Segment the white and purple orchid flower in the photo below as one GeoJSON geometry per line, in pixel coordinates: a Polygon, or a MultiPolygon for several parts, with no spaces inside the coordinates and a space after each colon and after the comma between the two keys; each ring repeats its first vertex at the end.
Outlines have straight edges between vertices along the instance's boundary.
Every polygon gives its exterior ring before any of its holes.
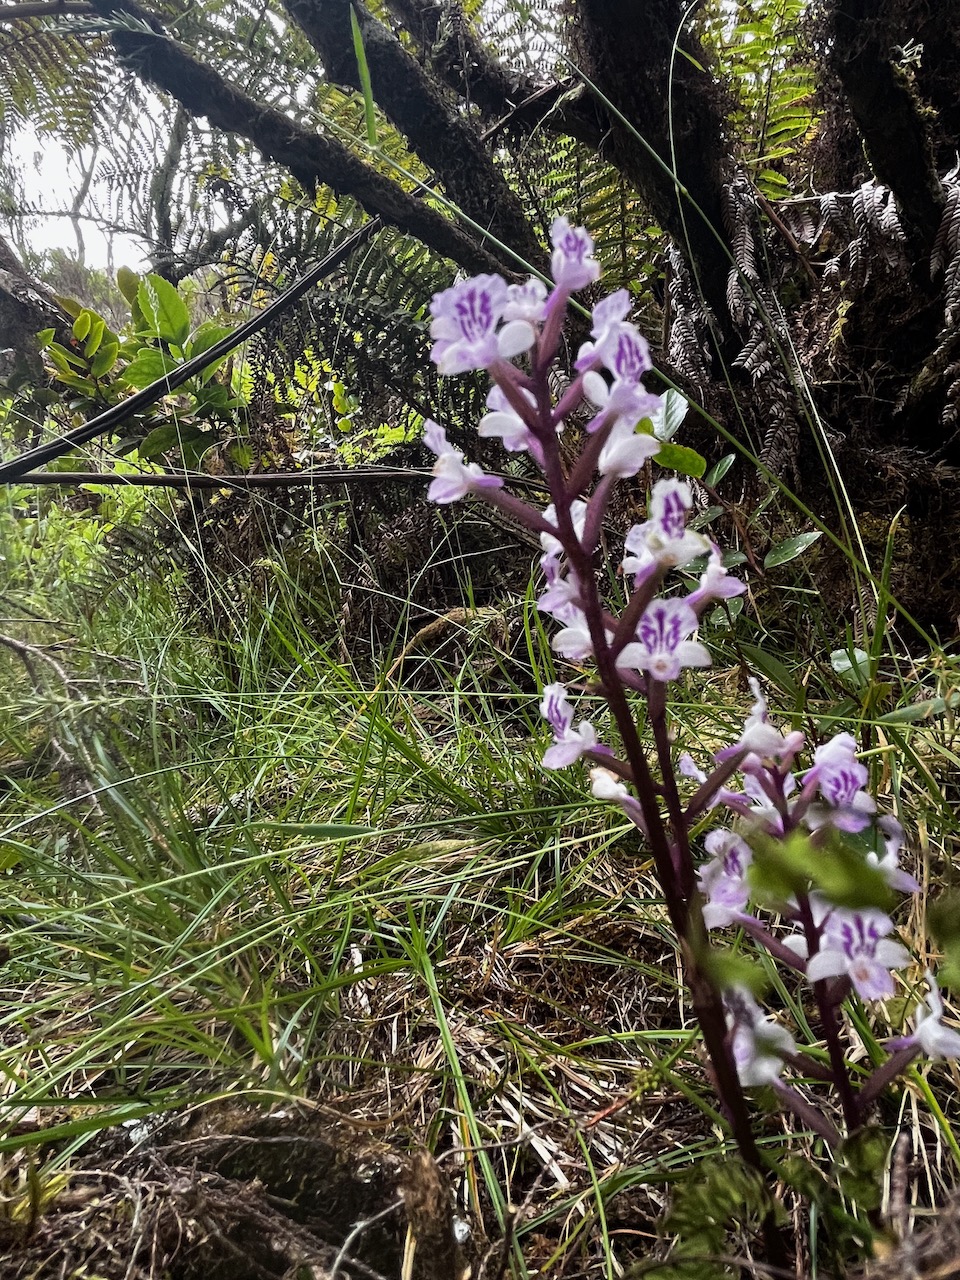
{"type": "Polygon", "coordinates": [[[636,632],[636,640],[627,644],[617,657],[617,667],[646,671],[653,679],[664,682],[676,679],[684,668],[709,666],[712,658],[703,643],[687,639],[698,626],[697,616],[683,600],[658,598],[651,602],[641,617],[636,632]]]}
{"type": "Polygon", "coordinates": [[[893,995],[895,990],[892,971],[906,967],[910,962],[910,954],[901,943],[890,938],[894,926],[892,920],[882,912],[873,909],[853,910],[831,906],[817,898],[818,914],[823,916],[819,949],[809,957],[806,937],[798,934],[783,940],[799,956],[806,959],[806,975],[809,981],[816,982],[833,977],[848,976],[858,996],[866,1000],[884,999],[893,995]]]}
{"type": "Polygon", "coordinates": [[[551,228],[551,241],[553,248],[551,263],[552,276],[556,284],[564,290],[571,292],[579,291],[599,279],[601,272],[600,264],[594,256],[594,242],[584,227],[573,227],[566,216],[558,216],[553,222],[551,228]]]}
{"type": "Polygon", "coordinates": [[[886,1046],[889,1051],[915,1049],[932,1058],[960,1059],[960,1031],[943,1025],[944,1007],[937,982],[931,971],[927,970],[925,975],[929,990],[924,1002],[914,1009],[914,1033],[889,1041],[886,1046]]]}
{"type": "MultiPolygon", "coordinates": [[[[645,419],[655,419],[666,402],[646,389],[642,380],[652,366],[648,343],[630,319],[631,295],[623,288],[593,306],[590,340],[579,349],[573,378],[557,399],[549,378],[570,294],[593,284],[601,275],[592,238],[562,216],[551,227],[553,289],[536,278],[509,284],[497,274],[479,275],[435,294],[431,304],[432,358],[442,376],[487,369],[493,382],[477,434],[513,453],[527,453],[545,474],[552,502],[540,513],[504,489],[504,480],[465,460],[436,422],[426,422],[423,439],[436,458],[428,496],[440,504],[477,494],[532,530],[540,541],[545,582],[536,606],[559,624],[550,644],[571,664],[595,660],[604,690],[622,714],[624,693],[639,692],[659,721],[660,781],[651,783],[644,760],[616,760],[589,720],[576,721],[567,688],[558,680],[543,687],[540,709],[553,735],[542,765],[552,771],[586,760],[593,797],[618,805],[655,847],[654,822],[665,808],[671,821],[661,828],[657,868],[681,915],[695,902],[694,875],[707,930],[739,926],[781,962],[806,973],[820,1005],[836,1005],[853,990],[864,1000],[885,999],[895,993],[895,973],[912,963],[890,917],[877,909],[838,906],[809,887],[781,906],[787,926],[751,913],[750,871],[763,846],[750,832],[775,840],[807,830],[812,850],[831,856],[821,828],[854,835],[874,827],[878,850],[862,853],[865,868],[874,868],[892,890],[915,893],[920,885],[899,863],[904,831],[892,816],[879,817],[853,737],[841,732],[819,747],[799,789],[792,771],[805,742],[802,732],[782,730],[772,722],[758,681],[750,679],[753,702],[737,742],[716,752],[710,777],[685,752],[672,764],[663,686],[689,668],[709,666],[711,654],[695,635],[707,606],[743,593],[746,585],[728,572],[717,544],[688,527],[695,491],[684,478],[660,478],[652,486],[645,519],[627,532],[621,564],[630,599],[620,619],[608,612],[590,566],[616,482],[635,476],[662,450],[645,419]],[[704,838],[707,857],[698,869],[684,861],[694,820],[724,805],[743,829],[714,828],[704,838]],[[565,418],[584,405],[591,409],[581,456],[571,459],[558,445],[565,418]],[[655,596],[669,570],[686,566],[705,555],[697,586],[684,596],[655,596]],[[677,811],[670,770],[698,785],[686,811],[677,811]],[[620,686],[611,698],[606,681],[620,686]]],[[[735,987],[724,992],[728,1046],[742,1086],[772,1085],[802,1117],[813,1113],[780,1077],[797,1050],[789,1031],[764,1013],[748,990],[735,987]]],[[[944,1025],[944,1008],[935,979],[928,973],[929,994],[914,1012],[914,1031],[890,1042],[890,1080],[914,1053],[960,1059],[960,1030],[944,1025]]],[[[887,1083],[879,1068],[875,1090],[887,1083]]]]}
{"type": "Polygon", "coordinates": [[[704,899],[703,917],[707,930],[728,926],[738,921],[744,914],[750,895],[747,879],[747,871],[753,859],[752,851],[743,839],[733,831],[718,828],[707,834],[704,844],[712,859],[700,868],[698,875],[698,887],[704,899]]]}
{"type": "Polygon", "coordinates": [[[749,991],[741,987],[731,987],[724,994],[733,1058],[740,1081],[746,1087],[759,1087],[772,1084],[781,1077],[784,1067],[783,1056],[796,1053],[796,1045],[789,1032],[762,1011],[749,991]]]}
{"type": "Polygon", "coordinates": [[[481,275],[460,282],[433,296],[430,309],[433,317],[430,332],[434,342],[431,355],[441,374],[452,375],[490,367],[499,360],[508,360],[530,349],[536,339],[536,331],[528,319],[514,319],[499,327],[510,299],[507,283],[499,275],[481,275]]]}
{"type": "Polygon", "coordinates": [[[439,504],[446,504],[462,498],[471,492],[502,487],[503,481],[499,477],[487,475],[476,463],[464,464],[462,452],[448,442],[444,429],[434,422],[427,421],[424,431],[424,442],[437,458],[433,468],[434,479],[428,490],[428,498],[439,504]]]}
{"type": "Polygon", "coordinates": [[[582,721],[577,729],[573,729],[573,710],[568,700],[566,688],[562,683],[553,683],[544,687],[540,709],[543,716],[548,722],[554,734],[554,744],[545,752],[542,762],[545,768],[554,769],[563,768],[575,762],[587,751],[609,752],[598,740],[592,725],[589,721],[582,721]]]}
{"type": "Polygon", "coordinates": [[[657,481],[653,488],[648,508],[648,521],[631,527],[625,538],[625,555],[621,564],[625,573],[633,575],[642,574],[654,562],[665,568],[681,566],[708,550],[709,543],[703,536],[686,528],[686,520],[694,502],[689,484],[683,481],[663,479],[657,481]]]}
{"type": "Polygon", "coordinates": [[[813,768],[804,776],[804,790],[808,792],[815,787],[828,807],[826,811],[811,809],[812,825],[816,824],[818,817],[840,830],[854,833],[863,830],[872,820],[876,810],[876,804],[863,788],[868,780],[868,770],[856,758],[856,743],[849,733],[840,733],[815,750],[813,768]]]}

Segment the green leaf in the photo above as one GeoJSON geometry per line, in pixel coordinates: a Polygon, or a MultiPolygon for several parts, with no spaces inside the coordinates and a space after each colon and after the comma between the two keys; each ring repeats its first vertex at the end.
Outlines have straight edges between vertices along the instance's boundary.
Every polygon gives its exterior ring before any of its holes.
{"type": "Polygon", "coordinates": [[[347,839],[376,834],[378,829],[362,825],[331,823],[294,823],[263,820],[250,823],[250,827],[287,833],[303,835],[313,838],[336,839],[347,839]]]}
{"type": "Polygon", "coordinates": [[[129,304],[133,307],[137,305],[138,296],[141,280],[139,275],[126,266],[122,266],[118,269],[116,277],[119,290],[129,304]]]}
{"type": "Polygon", "coordinates": [[[760,830],[748,831],[746,837],[755,855],[748,875],[749,881],[758,899],[775,906],[812,889],[821,893],[834,905],[856,909],[875,908],[888,912],[893,905],[894,895],[879,868],[866,863],[866,843],[844,835],[828,827],[822,827],[816,844],[809,833],[797,830],[781,841],[760,830]]]}
{"type": "Polygon", "coordinates": [[[770,550],[765,557],[763,563],[765,568],[772,568],[786,563],[800,556],[804,551],[821,537],[821,531],[814,531],[786,538],[770,550]]]}
{"type": "Polygon", "coordinates": [[[704,947],[698,958],[701,971],[710,978],[716,988],[722,991],[734,987],[745,987],[756,997],[762,996],[768,984],[764,971],[758,963],[736,953],[733,949],[711,945],[704,947]]]}
{"type": "MultiPolygon", "coordinates": [[[[187,347],[187,354],[191,358],[201,354],[212,347],[223,339],[231,335],[233,331],[231,327],[208,321],[200,326],[193,335],[187,347]]],[[[229,357],[227,353],[204,367],[199,376],[201,385],[210,379],[218,367],[229,357]]]]}
{"type": "Polygon", "coordinates": [[[68,296],[55,294],[54,297],[66,313],[74,319],[78,318],[84,309],[83,304],[77,300],[68,296]]]}
{"type": "Polygon", "coordinates": [[[84,348],[84,352],[87,358],[91,359],[98,351],[107,331],[104,318],[94,315],[92,321],[89,332],[84,348]]]}
{"type": "Polygon", "coordinates": [[[108,341],[101,346],[92,360],[90,367],[91,374],[98,379],[112,370],[118,357],[119,347],[118,341],[108,341]]]}
{"type": "Polygon", "coordinates": [[[846,687],[855,690],[863,689],[869,681],[870,663],[869,655],[861,649],[856,648],[851,651],[844,649],[838,649],[831,652],[830,661],[832,668],[846,687]]]}
{"type": "Polygon", "coordinates": [[[190,330],[190,318],[185,304],[174,286],[157,274],[151,272],[140,284],[137,295],[137,301],[149,331],[169,343],[180,345],[185,342],[190,330]]]}
{"type": "Polygon", "coordinates": [[[181,448],[196,438],[207,433],[194,426],[175,423],[165,423],[151,430],[139,446],[140,457],[148,460],[177,448],[181,448]]]}
{"type": "Polygon", "coordinates": [[[652,419],[653,434],[662,441],[670,441],[689,411],[689,401],[680,393],[671,388],[662,395],[660,412],[652,419]]]}
{"type": "Polygon", "coordinates": [[[368,144],[372,147],[378,146],[375,107],[370,74],[363,43],[362,34],[352,2],[350,6],[351,29],[353,44],[364,103],[364,111],[368,144]]]}
{"type": "Polygon", "coordinates": [[[97,387],[91,379],[83,377],[71,372],[59,372],[56,376],[58,381],[64,385],[81,392],[87,397],[94,397],[97,393],[97,387]]]}
{"type": "Polygon", "coordinates": [[[211,321],[207,321],[200,325],[191,337],[188,347],[188,353],[191,358],[201,354],[232,333],[233,328],[211,321]]]}
{"type": "Polygon", "coordinates": [[[56,332],[55,328],[48,328],[40,331],[36,336],[38,347],[41,352],[47,349],[54,339],[56,332]]]}
{"type": "Polygon", "coordinates": [[[846,1138],[838,1151],[835,1166],[838,1185],[845,1198],[860,1209],[868,1212],[879,1208],[883,1197],[883,1172],[889,1152],[889,1137],[877,1127],[866,1127],[846,1138]]]}
{"type": "Polygon", "coordinates": [[[723,457],[710,470],[704,477],[703,482],[705,487],[710,488],[714,488],[723,479],[730,469],[736,458],[736,454],[732,453],[723,457]]]}
{"type": "Polygon", "coordinates": [[[82,369],[86,368],[86,362],[80,357],[57,342],[51,342],[46,348],[49,358],[56,368],[68,373],[73,369],[82,369]]]}
{"type": "Polygon", "coordinates": [[[877,720],[877,724],[903,724],[914,723],[941,715],[960,706],[960,692],[954,692],[947,696],[923,701],[882,715],[877,720]]]}
{"type": "Polygon", "coordinates": [[[801,686],[785,664],[758,646],[742,642],[740,648],[744,655],[756,669],[795,702],[801,696],[801,686]]]}
{"type": "Polygon", "coordinates": [[[702,477],[706,470],[706,460],[693,449],[668,442],[664,442],[661,446],[654,460],[663,467],[696,478],[702,477]]]}
{"type": "Polygon", "coordinates": [[[77,340],[82,342],[90,332],[93,316],[91,312],[85,308],[81,312],[74,322],[72,329],[73,335],[77,340]]]}
{"type": "Polygon", "coordinates": [[[180,451],[184,467],[189,470],[194,470],[198,469],[205,453],[218,444],[220,437],[216,431],[197,431],[184,439],[180,451]]]}
{"type": "Polygon", "coordinates": [[[161,379],[178,367],[178,362],[157,348],[143,347],[122,373],[122,381],[135,388],[144,388],[161,379]]]}
{"type": "Polygon", "coordinates": [[[943,894],[927,906],[927,919],[932,933],[944,954],[944,963],[940,966],[938,976],[940,981],[955,990],[960,989],[960,892],[953,890],[943,894]]]}

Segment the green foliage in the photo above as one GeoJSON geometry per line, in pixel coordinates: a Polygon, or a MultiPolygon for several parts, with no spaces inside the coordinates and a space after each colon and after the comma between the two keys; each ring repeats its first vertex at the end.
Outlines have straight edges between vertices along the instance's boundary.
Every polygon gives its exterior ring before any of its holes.
{"type": "Polygon", "coordinates": [[[868,1127],[854,1141],[845,1143],[838,1160],[826,1171],[803,1155],[788,1155],[780,1161],[779,1172],[785,1184],[798,1193],[816,1216],[818,1253],[826,1266],[843,1272],[858,1257],[869,1256],[876,1235],[865,1215],[858,1216],[858,1202],[847,1194],[861,1189],[868,1205],[876,1202],[878,1191],[882,1191],[883,1168],[886,1155],[882,1134],[868,1127]]]}
{"type": "Polygon", "coordinates": [[[942,894],[928,906],[928,916],[931,932],[944,953],[944,962],[939,970],[939,981],[956,991],[960,991],[960,892],[952,890],[942,894]]]}
{"type": "MultiPolygon", "coordinates": [[[[229,327],[210,320],[200,323],[191,335],[191,317],[185,300],[173,285],[154,273],[142,279],[124,267],[118,274],[118,284],[130,307],[130,319],[122,335],[109,329],[103,316],[69,297],[59,299],[73,319],[73,343],[69,349],[54,340],[54,330],[44,330],[38,340],[55,382],[72,393],[68,403],[69,411],[87,418],[126,398],[130,389],[143,389],[173,372],[184,361],[203,353],[232,331],[229,327]]],[[[226,439],[232,447],[247,404],[236,377],[231,386],[215,376],[227,357],[214,361],[169,398],[128,420],[120,452],[136,450],[143,461],[177,457],[185,468],[197,468],[206,453],[226,439]]]]}
{"type": "Polygon", "coordinates": [[[821,537],[820,531],[813,531],[807,533],[791,536],[776,544],[764,557],[764,568],[768,569],[782,565],[800,556],[821,537]]]}
{"type": "Polygon", "coordinates": [[[895,898],[881,871],[866,862],[865,855],[869,848],[864,838],[824,827],[812,835],[799,830],[793,832],[784,840],[776,840],[755,829],[749,832],[748,838],[754,851],[754,860],[749,872],[750,883],[759,901],[775,906],[784,904],[800,893],[819,892],[835,905],[852,908],[875,908],[886,911],[891,909],[895,898]]]}
{"type": "MultiPolygon", "coordinates": [[[[678,1237],[667,1263],[656,1268],[656,1275],[671,1280],[723,1280],[736,1274],[736,1267],[721,1260],[739,1253],[736,1241],[738,1231],[753,1235],[768,1212],[775,1208],[759,1175],[736,1158],[709,1160],[693,1166],[674,1181],[671,1207],[663,1222],[663,1230],[678,1237]]],[[[644,1271],[640,1267],[635,1274],[639,1277],[644,1271]]]]}
{"type": "Polygon", "coordinates": [[[807,0],[780,0],[761,6],[747,0],[730,5],[720,0],[709,0],[700,17],[704,41],[716,54],[719,69],[737,98],[738,110],[735,117],[741,156],[759,190],[771,200],[793,194],[803,180],[794,162],[815,126],[813,102],[816,87],[814,65],[800,35],[808,6],[807,0]]]}

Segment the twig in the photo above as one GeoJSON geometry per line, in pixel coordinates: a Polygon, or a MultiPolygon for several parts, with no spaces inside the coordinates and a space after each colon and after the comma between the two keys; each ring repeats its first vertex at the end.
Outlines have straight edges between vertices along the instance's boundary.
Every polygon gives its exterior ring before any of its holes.
{"type": "Polygon", "coordinates": [[[329,1272],[328,1280],[335,1280],[343,1263],[349,1260],[349,1250],[352,1244],[366,1231],[372,1226],[404,1207],[404,1199],[400,1198],[384,1209],[371,1216],[356,1223],[346,1237],[335,1258],[329,1272]]]}

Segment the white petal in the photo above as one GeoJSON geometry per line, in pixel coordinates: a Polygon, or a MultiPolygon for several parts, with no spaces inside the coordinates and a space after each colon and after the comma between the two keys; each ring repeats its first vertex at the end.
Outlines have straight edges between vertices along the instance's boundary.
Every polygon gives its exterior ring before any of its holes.
{"type": "Polygon", "coordinates": [[[497,336],[497,345],[499,353],[504,359],[510,359],[530,349],[536,340],[536,335],[534,329],[528,322],[521,320],[514,320],[503,326],[497,336]]]}
{"type": "Polygon", "coordinates": [[[683,667],[707,667],[711,665],[712,661],[711,655],[704,645],[695,641],[683,641],[677,646],[676,655],[683,667]]]}
{"type": "Polygon", "coordinates": [[[637,670],[642,669],[644,663],[649,656],[648,650],[638,642],[631,642],[624,646],[616,659],[616,666],[628,669],[637,670]]]}
{"type": "Polygon", "coordinates": [[[597,370],[590,370],[583,376],[583,390],[586,397],[592,404],[599,408],[604,408],[609,398],[609,390],[607,382],[597,370]]]}
{"type": "Polygon", "coordinates": [[[848,971],[848,959],[843,951],[827,950],[822,950],[808,960],[806,974],[809,981],[814,982],[822,980],[829,977],[838,976],[848,971]]]}
{"type": "Polygon", "coordinates": [[[916,1040],[927,1055],[931,1057],[960,1058],[960,1033],[950,1028],[946,1028],[934,1019],[928,1019],[917,1029],[916,1040]]]}
{"type": "Polygon", "coordinates": [[[909,965],[911,961],[911,955],[902,944],[889,939],[884,939],[878,943],[875,952],[876,960],[884,967],[888,969],[896,969],[903,968],[909,965]]]}

